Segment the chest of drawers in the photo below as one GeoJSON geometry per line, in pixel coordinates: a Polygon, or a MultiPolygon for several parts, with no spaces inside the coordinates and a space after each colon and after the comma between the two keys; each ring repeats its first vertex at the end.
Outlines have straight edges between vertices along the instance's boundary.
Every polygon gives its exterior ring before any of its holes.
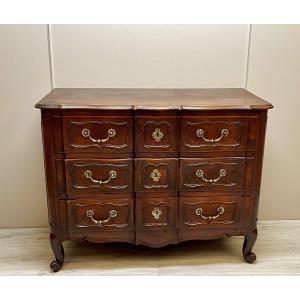
{"type": "Polygon", "coordinates": [[[97,243],[114,242],[126,242],[154,247],[160,247],[188,240],[214,239],[232,235],[244,236],[243,255],[246,261],[250,263],[257,259],[252,249],[257,236],[256,226],[266,124],[268,110],[272,105],[243,89],[54,89],[35,106],[41,109],[50,231],[50,242],[56,259],[51,264],[52,271],[59,271],[64,261],[63,240],[86,240],[97,243]]]}

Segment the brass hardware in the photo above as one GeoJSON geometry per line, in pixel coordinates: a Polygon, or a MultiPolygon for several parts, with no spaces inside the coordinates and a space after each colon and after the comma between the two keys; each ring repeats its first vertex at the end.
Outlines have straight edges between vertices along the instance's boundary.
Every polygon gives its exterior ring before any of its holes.
{"type": "Polygon", "coordinates": [[[195,214],[198,216],[199,216],[203,219],[208,220],[206,219],[213,220],[217,218],[224,213],[225,210],[224,207],[221,206],[217,208],[217,214],[213,216],[205,216],[204,217],[202,208],[198,208],[195,210],[195,214]]]}
{"type": "Polygon", "coordinates": [[[92,178],[92,172],[91,170],[87,170],[85,171],[84,172],[84,176],[89,179],[93,182],[99,184],[99,185],[108,183],[111,179],[113,179],[117,177],[117,172],[113,170],[110,170],[109,173],[109,178],[106,180],[96,180],[92,178]]]}
{"type": "Polygon", "coordinates": [[[156,207],[152,210],[152,214],[155,220],[159,220],[159,219],[162,214],[162,211],[158,208],[160,207],[156,207]]]}
{"type": "Polygon", "coordinates": [[[92,138],[90,134],[90,130],[86,128],[84,128],[81,133],[83,137],[88,138],[93,142],[99,144],[104,143],[115,136],[116,136],[116,130],[112,128],[110,128],[107,132],[107,138],[101,139],[96,139],[92,138]]]}
{"type": "Polygon", "coordinates": [[[155,142],[157,142],[157,143],[161,141],[164,135],[162,131],[161,132],[160,128],[155,128],[154,132],[152,134],[153,139],[154,137],[155,142]]]}
{"type": "Polygon", "coordinates": [[[109,213],[109,217],[107,219],[101,220],[97,220],[93,218],[94,214],[94,211],[92,210],[87,210],[86,213],[86,217],[92,220],[96,225],[103,226],[103,224],[104,224],[110,221],[111,218],[115,218],[117,215],[117,211],[115,210],[110,210],[109,213]]]}
{"type": "Polygon", "coordinates": [[[224,169],[220,169],[219,172],[219,176],[217,178],[213,179],[207,179],[204,177],[204,173],[202,169],[198,169],[196,172],[196,176],[200,178],[204,181],[210,183],[215,183],[221,179],[219,178],[226,176],[226,170],[224,169]]]}
{"type": "Polygon", "coordinates": [[[158,182],[161,177],[161,174],[158,169],[154,169],[151,173],[150,176],[154,182],[158,182]]]}
{"type": "Polygon", "coordinates": [[[227,137],[229,133],[229,130],[227,129],[223,129],[221,130],[221,134],[219,138],[215,139],[208,139],[204,137],[204,130],[200,128],[201,129],[197,129],[196,133],[198,137],[202,138],[204,141],[209,143],[213,144],[217,142],[222,141],[220,140],[224,137],[227,137]]]}

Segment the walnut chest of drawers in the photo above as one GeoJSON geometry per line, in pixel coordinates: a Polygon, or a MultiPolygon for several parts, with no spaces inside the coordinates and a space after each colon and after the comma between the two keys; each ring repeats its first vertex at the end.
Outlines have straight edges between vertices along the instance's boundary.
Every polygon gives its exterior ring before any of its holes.
{"type": "Polygon", "coordinates": [[[246,261],[252,263],[256,257],[252,251],[257,235],[256,227],[267,114],[271,104],[243,89],[64,89],[53,90],[36,105],[41,111],[50,230],[50,242],[56,259],[51,264],[52,271],[58,271],[63,264],[64,256],[62,242],[66,240],[86,240],[97,243],[114,242],[126,242],[154,247],[160,247],[188,240],[214,239],[234,235],[244,236],[243,255],[246,261]]]}

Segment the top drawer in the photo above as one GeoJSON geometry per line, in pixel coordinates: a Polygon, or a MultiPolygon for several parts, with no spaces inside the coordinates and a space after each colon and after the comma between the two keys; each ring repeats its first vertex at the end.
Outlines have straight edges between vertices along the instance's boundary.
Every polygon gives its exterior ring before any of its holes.
{"type": "Polygon", "coordinates": [[[151,153],[155,152],[160,153],[173,153],[177,151],[177,145],[178,141],[177,136],[177,117],[173,116],[137,116],[135,120],[135,132],[136,136],[135,143],[135,148],[136,152],[141,153],[151,153]]]}
{"type": "Polygon", "coordinates": [[[212,117],[214,116],[206,117],[182,117],[181,128],[181,152],[188,152],[211,151],[224,151],[245,150],[247,144],[248,118],[234,117],[212,117]]]}
{"type": "Polygon", "coordinates": [[[120,117],[115,117],[111,116],[105,117],[88,117],[64,117],[63,122],[64,148],[66,152],[97,152],[108,153],[131,152],[132,148],[132,118],[124,116],[120,117]]]}

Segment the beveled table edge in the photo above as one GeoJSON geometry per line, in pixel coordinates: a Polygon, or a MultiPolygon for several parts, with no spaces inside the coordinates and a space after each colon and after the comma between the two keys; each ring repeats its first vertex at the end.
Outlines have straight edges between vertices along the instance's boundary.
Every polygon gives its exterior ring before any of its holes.
{"type": "Polygon", "coordinates": [[[230,105],[224,106],[220,105],[213,108],[210,106],[149,106],[130,106],[126,105],[122,106],[100,105],[69,105],[63,104],[65,105],[55,104],[37,103],[34,108],[45,109],[63,109],[68,110],[73,109],[96,110],[156,110],[154,111],[161,110],[211,110],[209,111],[216,110],[266,110],[271,109],[274,107],[271,103],[267,103],[263,105],[253,105],[249,106],[237,105],[230,105]]]}

